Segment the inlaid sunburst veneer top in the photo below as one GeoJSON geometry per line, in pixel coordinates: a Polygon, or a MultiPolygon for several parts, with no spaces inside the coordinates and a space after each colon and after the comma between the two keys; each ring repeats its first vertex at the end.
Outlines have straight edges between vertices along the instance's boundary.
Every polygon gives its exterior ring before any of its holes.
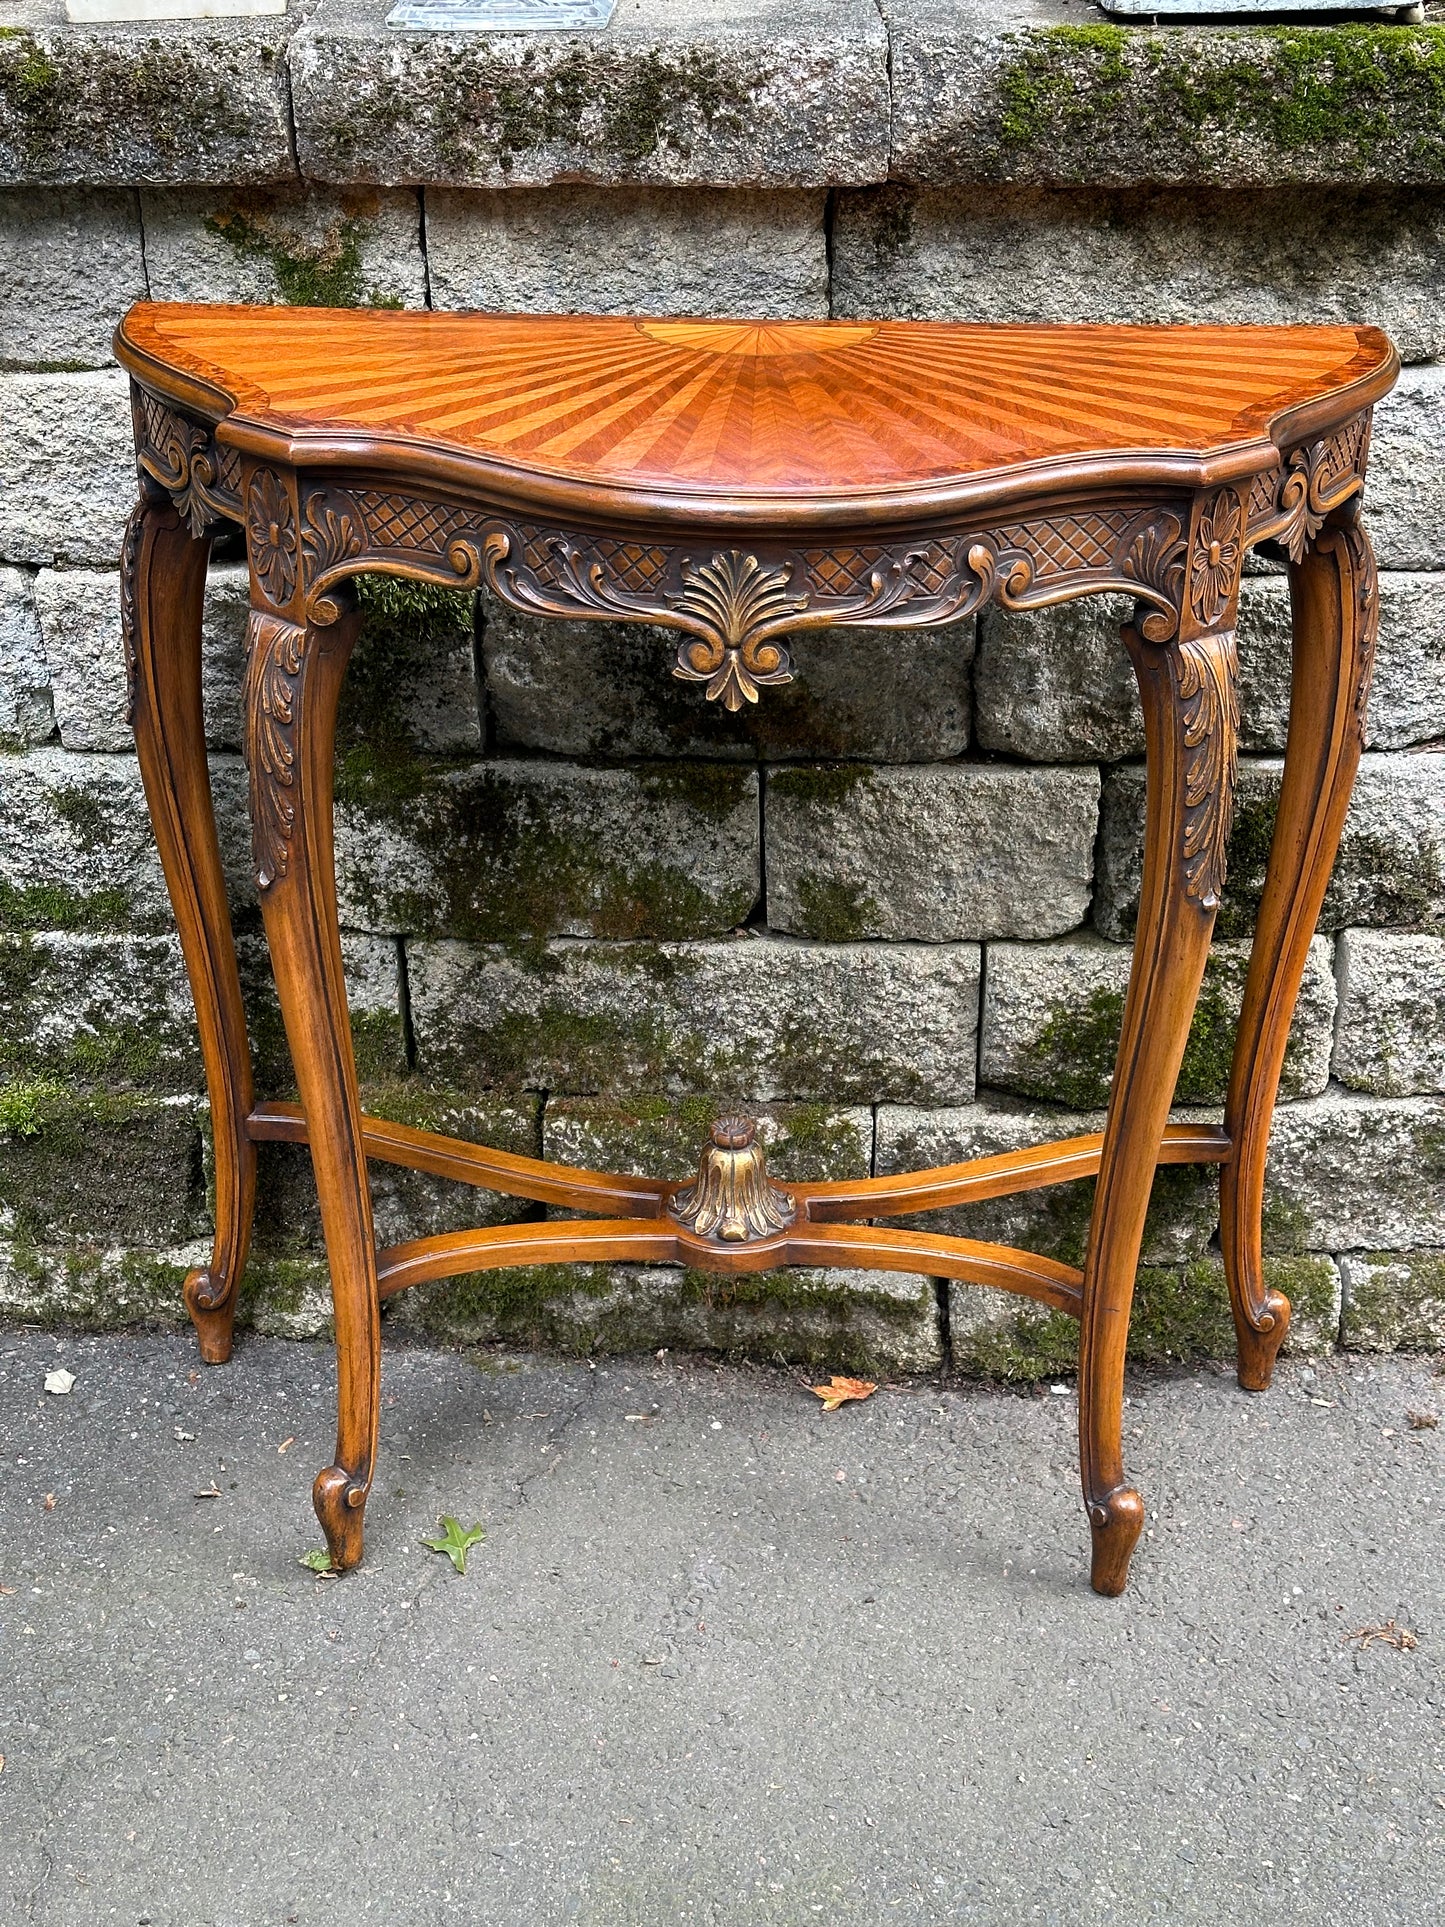
{"type": "Polygon", "coordinates": [[[116,338],[121,362],[191,407],[290,436],[299,460],[311,440],[354,433],[358,446],[400,443],[479,458],[483,465],[628,494],[796,497],[918,490],[1022,465],[1131,451],[1204,455],[1266,438],[1274,424],[1319,398],[1348,393],[1350,408],[1364,407],[1389,385],[1396,359],[1387,338],[1369,327],[1125,327],[866,322],[765,322],[354,311],[142,304],[129,313],[116,338]]]}

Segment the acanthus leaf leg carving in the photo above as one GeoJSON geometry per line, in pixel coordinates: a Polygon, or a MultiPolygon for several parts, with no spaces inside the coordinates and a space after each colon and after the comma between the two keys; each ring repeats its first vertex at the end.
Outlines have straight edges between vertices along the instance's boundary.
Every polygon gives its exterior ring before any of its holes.
{"type": "MultiPolygon", "coordinates": [[[[1122,1451],[1123,1374],[1133,1288],[1154,1171],[1206,963],[1219,898],[1232,797],[1238,720],[1233,633],[1192,634],[1160,646],[1132,625],[1123,632],[1141,692],[1147,745],[1147,808],[1144,870],[1136,941],[1086,1253],[1080,1345],[1080,1448],[1082,1481],[1093,1540],[1092,1584],[1106,1596],[1122,1592],[1143,1518],[1142,1500],[1126,1479],[1122,1451]]],[[[1232,614],[1233,596],[1225,595],[1216,607],[1232,614]]]]}
{"type": "Polygon", "coordinates": [[[359,620],[353,604],[328,625],[290,623],[264,608],[252,610],[252,657],[246,685],[247,735],[252,776],[261,907],[279,1000],[307,1126],[332,1285],[338,1368],[338,1427],[335,1459],[317,1477],[312,1495],[336,1568],[345,1569],[361,1558],[363,1510],[375,1466],[380,1378],[380,1337],[376,1253],[358,1088],[340,947],[333,841],[333,759],[337,702],[359,620]]]}
{"type": "Polygon", "coordinates": [[[1261,1231],[1266,1155],[1279,1077],[1298,991],[1338,845],[1361,751],[1378,616],[1377,580],[1371,545],[1352,496],[1322,527],[1290,568],[1293,632],[1292,702],[1281,792],[1237,1035],[1224,1120],[1235,1149],[1222,1173],[1221,1240],[1239,1347],[1238,1380],[1247,1391],[1267,1388],[1290,1319],[1289,1299],[1265,1283],[1261,1231]]]}
{"type": "Polygon", "coordinates": [[[231,1350],[236,1299],[249,1248],[255,1197],[256,1153],[246,1125],[253,1103],[251,1058],[207,765],[201,682],[201,622],[209,539],[196,539],[158,486],[142,480],[142,495],[127,529],[123,555],[122,606],[133,728],[150,815],[176,920],[196,1011],[212,1119],[215,1179],[215,1231],[210,1263],[185,1279],[185,1301],[207,1362],[224,1362],[231,1350]]]}

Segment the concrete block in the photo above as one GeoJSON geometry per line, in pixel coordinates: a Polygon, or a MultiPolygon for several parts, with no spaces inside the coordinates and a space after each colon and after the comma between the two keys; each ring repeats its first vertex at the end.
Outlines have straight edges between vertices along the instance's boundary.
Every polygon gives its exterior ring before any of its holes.
{"type": "Polygon", "coordinates": [[[992,936],[1046,936],[1075,928],[1088,912],[1099,792],[1097,771],[1089,769],[1021,769],[959,764],[893,768],[834,764],[777,768],[768,774],[765,807],[769,925],[774,929],[836,942],[872,937],[945,941],[992,936]]]}
{"type": "Polygon", "coordinates": [[[531,1088],[566,1094],[729,1091],[738,1099],[804,1099],[835,1104],[881,1101],[958,1102],[973,1096],[979,953],[973,945],[801,945],[783,939],[740,937],[719,942],[684,944],[554,942],[536,954],[448,942],[409,942],[407,960],[418,1067],[427,1077],[450,1078],[469,1088],[531,1088]]]}
{"type": "Polygon", "coordinates": [[[974,624],[970,622],[930,631],[836,630],[805,632],[788,641],[795,672],[793,683],[768,689],[763,700],[734,716],[671,674],[679,639],[676,633],[646,625],[543,621],[510,611],[490,598],[485,603],[483,646],[489,707],[501,746],[543,749],[560,755],[622,757],[704,756],[716,760],[852,758],[893,763],[933,761],[960,755],[968,746],[969,680],[974,624]]]}
{"type": "Polygon", "coordinates": [[[119,369],[89,373],[52,374],[0,373],[0,415],[7,427],[0,445],[0,560],[41,565],[58,563],[90,567],[118,565],[125,522],[136,499],[135,462],[127,384],[119,369]]]}
{"type": "Polygon", "coordinates": [[[496,1339],[584,1354],[644,1352],[659,1348],[715,1352],[769,1362],[875,1374],[934,1370],[942,1361],[942,1343],[932,1280],[915,1274],[796,1269],[731,1278],[665,1267],[567,1265],[524,1268],[420,1286],[400,1299],[392,1318],[399,1327],[456,1343],[496,1339]]]}
{"type": "Polygon", "coordinates": [[[1436,190],[1391,186],[1329,189],[1268,186],[1246,194],[1207,188],[914,187],[893,184],[840,194],[833,237],[835,315],[989,322],[1353,324],[1366,315],[1389,333],[1406,361],[1430,361],[1445,349],[1445,196],[1436,190]]]}
{"type": "MultiPolygon", "coordinates": [[[[981,1084],[1082,1109],[1108,1103],[1133,948],[1086,938],[1043,944],[995,943],[988,945],[980,1049],[981,1084]]],[[[1215,944],[1206,971],[1173,1101],[1184,1104],[1223,1104],[1251,949],[1246,941],[1215,944]]],[[[1329,1082],[1336,1004],[1332,942],[1317,936],[1311,946],[1281,1076],[1281,1095],[1285,1100],[1320,1094],[1329,1082]]]]}
{"type": "Polygon", "coordinates": [[[1352,1089],[1388,1096],[1445,1092],[1445,937],[1367,930],[1342,931],[1336,956],[1341,999],[1333,1062],[1336,1076],[1352,1089]]]}
{"type": "Polygon", "coordinates": [[[1400,1350],[1445,1351],[1445,1249],[1346,1254],[1339,1260],[1343,1283],[1342,1343],[1349,1349],[1376,1352],[1400,1350]]]}
{"type": "Polygon", "coordinates": [[[247,189],[157,188],[141,192],[146,264],[152,299],[169,301],[426,308],[427,272],[422,245],[420,196],[413,190],[327,189],[308,187],[247,189]]]}
{"type": "Polygon", "coordinates": [[[1319,1098],[1277,1110],[1270,1145],[1264,1212],[1265,1248],[1273,1252],[1326,1249],[1335,1252],[1409,1249],[1445,1244],[1445,1105],[1426,1097],[1380,1099],[1333,1090],[1319,1098]]]}
{"type": "Polygon", "coordinates": [[[769,191],[565,186],[494,191],[433,188],[426,196],[427,261],[434,307],[501,311],[768,317],[828,317],[829,285],[823,191],[782,188],[769,191]]]}
{"type": "Polygon", "coordinates": [[[0,367],[58,370],[107,366],[111,361],[111,337],[116,323],[130,305],[147,297],[146,263],[135,195],[131,189],[9,188],[0,191],[0,367]]]}

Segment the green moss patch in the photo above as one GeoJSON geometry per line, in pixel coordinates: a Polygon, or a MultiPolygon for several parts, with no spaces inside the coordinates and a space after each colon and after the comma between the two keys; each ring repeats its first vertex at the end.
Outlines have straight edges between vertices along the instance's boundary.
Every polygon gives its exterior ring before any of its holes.
{"type": "Polygon", "coordinates": [[[650,769],[609,784],[552,781],[543,765],[534,779],[524,765],[428,765],[365,747],[346,755],[338,769],[338,799],[347,809],[391,823],[416,857],[369,861],[364,835],[356,857],[341,866],[345,888],[370,927],[491,942],[580,933],[614,939],[700,937],[725,933],[749,915],[757,893],[752,824],[739,821],[753,778],[733,768],[650,769]],[[720,824],[730,821],[734,851],[713,862],[720,824]],[[704,863],[717,881],[698,880],[704,863]]]}
{"type": "MultiPolygon", "coordinates": [[[[1123,1022],[1124,994],[1104,986],[1096,986],[1080,1003],[1057,1003],[1021,1056],[1020,1073],[1009,1079],[1009,1088],[1078,1110],[1097,1109],[1107,1104],[1123,1022]]],[[[1174,1094],[1175,1103],[1197,1105],[1222,1103],[1228,1086],[1245,967],[1240,960],[1215,953],[1210,959],[1196,1007],[1174,1094]]]]}
{"type": "Polygon", "coordinates": [[[52,882],[17,886],[0,878],[0,931],[69,931],[102,932],[128,930],[133,924],[131,899],[125,890],[109,887],[85,894],[52,882]]]}
{"type": "MultiPolygon", "coordinates": [[[[676,1179],[692,1176],[715,1119],[737,1105],[724,1096],[698,1095],[680,1097],[643,1095],[635,1097],[555,1098],[548,1102],[546,1117],[548,1155],[585,1166],[676,1179]]],[[[761,1119],[769,1173],[783,1182],[821,1181],[867,1176],[871,1168],[871,1121],[823,1104],[799,1103],[741,1107],[761,1119]]]]}
{"type": "MultiPolygon", "coordinates": [[[[214,37],[195,35],[189,45],[174,35],[97,36],[69,33],[41,36],[21,31],[0,36],[0,135],[27,169],[41,175],[61,169],[81,143],[92,157],[110,157],[142,144],[157,164],[178,160],[203,146],[210,154],[227,141],[239,146],[256,132],[238,100],[214,37]]],[[[254,56],[262,67],[274,65],[274,51],[262,47],[254,56]]]]}
{"type": "MultiPolygon", "coordinates": [[[[1210,1256],[1182,1266],[1141,1266],[1135,1281],[1127,1356],[1135,1364],[1177,1364],[1233,1358],[1237,1344],[1221,1260],[1210,1256]]],[[[1026,1382],[1077,1369],[1079,1336],[1078,1321],[1063,1313],[999,1292],[975,1293],[974,1287],[958,1286],[953,1293],[952,1356],[956,1368],[974,1376],[1026,1382]],[[976,1308],[976,1296],[983,1300],[982,1314],[976,1308]]],[[[1313,1352],[1330,1349],[1336,1330],[1335,1271],[1328,1258],[1308,1256],[1265,1262],[1266,1287],[1282,1291],[1292,1300],[1291,1350],[1313,1352]]]]}
{"type": "Polygon", "coordinates": [[[52,1078],[0,1084],[0,1212],[11,1233],[23,1243],[41,1244],[63,1239],[99,1240],[110,1246],[171,1244],[197,1236],[207,1230],[196,1107],[120,1091],[80,1091],[52,1078]]]}
{"type": "Polygon", "coordinates": [[[874,766],[863,763],[792,764],[768,772],[768,794],[788,802],[826,811],[844,808],[857,789],[871,787],[875,780],[874,766]]]}
{"type": "Polygon", "coordinates": [[[1271,153],[1281,178],[1299,178],[1308,159],[1343,178],[1439,179],[1445,171],[1445,29],[1368,25],[1152,31],[1100,25],[1041,28],[1023,37],[999,73],[997,119],[982,141],[1016,166],[1025,157],[1050,178],[1093,181],[1138,172],[1143,154],[1167,155],[1171,176],[1212,178],[1231,153],[1271,153]]]}
{"type": "Polygon", "coordinates": [[[365,306],[400,307],[397,298],[368,287],[362,255],[365,221],[361,213],[338,215],[315,241],[306,240],[287,220],[285,204],[266,194],[244,195],[206,218],[202,225],[241,256],[264,261],[273,273],[280,301],[290,305],[338,308],[365,306]]]}

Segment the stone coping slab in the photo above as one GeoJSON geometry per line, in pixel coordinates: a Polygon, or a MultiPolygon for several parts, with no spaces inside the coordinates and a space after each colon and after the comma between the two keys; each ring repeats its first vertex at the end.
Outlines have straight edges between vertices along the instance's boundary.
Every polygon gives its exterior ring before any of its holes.
{"type": "Polygon", "coordinates": [[[65,22],[59,0],[21,0],[21,4],[0,5],[0,185],[176,183],[256,183],[291,178],[295,170],[290,131],[287,41],[291,22],[281,19],[185,21],[75,26],[65,22]]]}
{"type": "Polygon", "coordinates": [[[509,186],[570,182],[799,187],[907,181],[939,185],[997,182],[1088,186],[1416,183],[1445,181],[1445,25],[1122,25],[1093,7],[1018,0],[620,0],[610,28],[583,34],[413,34],[386,29],[387,0],[330,0],[277,19],[69,25],[57,0],[13,0],[0,7],[0,185],[264,183],[307,176],[324,182],[509,186]]]}
{"type": "Polygon", "coordinates": [[[323,0],[291,42],[299,162],[308,176],[327,181],[430,182],[498,186],[570,181],[676,183],[744,186],[864,183],[886,174],[889,145],[888,49],[884,27],[870,0],[622,0],[605,32],[542,34],[403,34],[384,26],[389,0],[323,0]]]}
{"type": "Polygon", "coordinates": [[[893,177],[917,182],[1144,183],[1428,182],[1445,177],[1445,26],[1404,27],[1373,22],[1323,26],[1124,26],[1095,9],[1039,0],[882,0],[889,31],[893,101],[893,177]]]}

